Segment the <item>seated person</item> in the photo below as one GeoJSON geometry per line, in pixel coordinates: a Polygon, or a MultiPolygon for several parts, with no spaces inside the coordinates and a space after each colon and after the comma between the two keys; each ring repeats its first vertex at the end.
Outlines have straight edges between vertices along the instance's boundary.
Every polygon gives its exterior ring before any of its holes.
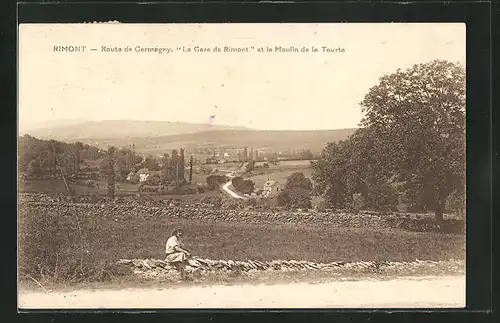
{"type": "Polygon", "coordinates": [[[198,267],[199,265],[197,261],[192,258],[190,252],[185,248],[181,238],[183,234],[182,230],[176,228],[173,232],[171,237],[167,240],[166,247],[166,262],[170,263],[182,272],[184,271],[184,267],[188,264],[193,267],[198,267]]]}

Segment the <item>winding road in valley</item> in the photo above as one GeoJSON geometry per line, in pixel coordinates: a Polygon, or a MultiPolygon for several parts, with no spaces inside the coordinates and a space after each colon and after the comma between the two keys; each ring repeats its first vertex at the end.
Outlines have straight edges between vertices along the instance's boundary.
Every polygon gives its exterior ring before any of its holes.
{"type": "Polygon", "coordinates": [[[222,185],[222,189],[232,197],[238,199],[247,199],[244,197],[239,195],[230,189],[229,186],[233,183],[230,181],[222,185]]]}
{"type": "MultiPolygon", "coordinates": [[[[232,182],[231,180],[226,183],[222,185],[222,189],[228,194],[232,197],[238,199],[246,199],[246,197],[241,196],[235,192],[230,189],[230,184],[231,186],[232,182]]],[[[235,172],[231,172],[227,174],[228,179],[229,178],[232,179],[237,176],[235,174],[235,172]]]]}

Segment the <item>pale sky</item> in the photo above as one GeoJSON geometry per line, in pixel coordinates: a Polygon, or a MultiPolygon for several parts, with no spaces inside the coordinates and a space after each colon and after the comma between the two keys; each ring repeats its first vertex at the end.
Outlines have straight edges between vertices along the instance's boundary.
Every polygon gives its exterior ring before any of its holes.
{"type": "Polygon", "coordinates": [[[362,115],[359,103],[371,87],[377,85],[379,76],[435,59],[444,59],[465,64],[465,24],[344,23],[340,24],[152,24],[69,24],[21,25],[19,30],[19,122],[21,131],[42,122],[60,119],[177,121],[199,123],[208,122],[210,115],[215,115],[212,124],[243,126],[259,129],[335,129],[357,127],[362,115]],[[168,54],[134,52],[135,46],[148,47],[225,47],[294,47],[298,48],[315,46],[321,50],[316,53],[257,53],[190,53],[176,52],[168,54]],[[86,52],[53,52],[54,45],[87,45],[86,52]],[[101,45],[112,47],[132,47],[132,52],[100,53],[101,45]],[[321,46],[346,49],[344,53],[322,53],[321,46]]]}

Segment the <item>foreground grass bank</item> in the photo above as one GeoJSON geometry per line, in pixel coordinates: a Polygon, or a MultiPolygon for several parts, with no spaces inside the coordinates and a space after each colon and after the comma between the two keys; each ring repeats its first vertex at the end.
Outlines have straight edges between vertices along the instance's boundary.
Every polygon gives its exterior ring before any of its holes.
{"type": "Polygon", "coordinates": [[[397,266],[384,266],[377,269],[369,268],[365,269],[345,268],[340,268],[332,270],[309,270],[287,271],[268,270],[262,271],[202,271],[198,274],[192,274],[186,279],[182,279],[176,271],[141,270],[137,271],[131,271],[126,275],[116,276],[104,282],[92,281],[81,282],[77,284],[55,282],[46,280],[41,284],[30,279],[22,281],[19,287],[22,293],[39,292],[60,292],[78,290],[121,290],[128,288],[146,289],[151,288],[163,288],[174,289],[179,287],[225,285],[273,285],[298,283],[317,284],[336,282],[375,281],[383,281],[405,279],[423,280],[444,277],[454,277],[465,280],[465,261],[441,261],[433,264],[423,263],[410,263],[397,266]]]}
{"type": "Polygon", "coordinates": [[[312,261],[317,262],[345,261],[349,262],[380,260],[399,261],[465,259],[465,236],[430,232],[408,232],[400,230],[338,227],[338,226],[286,224],[267,225],[232,223],[160,217],[103,217],[98,213],[79,213],[78,220],[72,212],[62,213],[45,209],[35,209],[25,208],[20,210],[19,225],[20,252],[19,259],[20,278],[29,275],[34,278],[57,281],[103,281],[126,273],[115,267],[116,260],[123,258],[153,258],[160,259],[164,257],[164,245],[173,228],[183,228],[186,234],[185,242],[194,255],[208,259],[254,260],[269,261],[275,259],[312,261]]]}

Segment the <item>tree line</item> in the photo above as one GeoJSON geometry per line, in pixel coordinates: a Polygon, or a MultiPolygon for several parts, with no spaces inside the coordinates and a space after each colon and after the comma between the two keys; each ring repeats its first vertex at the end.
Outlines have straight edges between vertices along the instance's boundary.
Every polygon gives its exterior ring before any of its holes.
{"type": "Polygon", "coordinates": [[[437,60],[422,64],[381,77],[378,84],[371,88],[360,104],[364,115],[358,130],[346,140],[335,143],[328,143],[317,162],[313,164],[313,176],[316,193],[324,197],[331,206],[342,207],[356,204],[362,208],[378,210],[393,209],[401,202],[406,203],[411,211],[434,211],[437,222],[442,220],[446,205],[450,204],[452,208],[461,209],[465,208],[465,85],[466,81],[465,68],[459,64],[441,60],[437,60]]]}
{"type": "Polygon", "coordinates": [[[92,161],[99,160],[105,155],[104,151],[97,148],[80,142],[74,143],[66,143],[53,140],[43,140],[27,135],[19,136],[18,145],[19,158],[18,163],[20,172],[25,174],[29,177],[35,178],[46,175],[51,176],[58,174],[61,170],[69,174],[75,174],[81,171],[81,165],[85,160],[92,161]]]}

